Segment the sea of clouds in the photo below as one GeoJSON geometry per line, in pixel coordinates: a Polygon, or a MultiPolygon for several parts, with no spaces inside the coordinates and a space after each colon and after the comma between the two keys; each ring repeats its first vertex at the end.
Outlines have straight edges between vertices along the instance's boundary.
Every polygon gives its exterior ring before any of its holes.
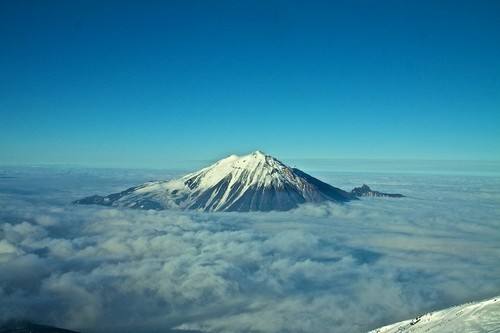
{"type": "Polygon", "coordinates": [[[0,168],[0,320],[19,318],[89,332],[168,332],[178,330],[209,332],[361,332],[443,307],[500,294],[500,176],[494,175],[323,172],[312,174],[346,190],[365,182],[377,190],[402,193],[409,197],[401,199],[369,198],[343,205],[307,205],[288,212],[254,213],[211,213],[164,211],[159,212],[72,205],[71,201],[94,193],[109,194],[151,179],[165,179],[175,176],[176,172],[133,170],[100,170],[65,168],[9,168],[0,168]]]}

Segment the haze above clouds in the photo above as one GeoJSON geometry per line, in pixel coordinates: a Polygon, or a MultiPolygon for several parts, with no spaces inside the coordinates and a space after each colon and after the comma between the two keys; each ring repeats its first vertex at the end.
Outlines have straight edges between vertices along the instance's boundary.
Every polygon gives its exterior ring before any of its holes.
{"type": "Polygon", "coordinates": [[[275,213],[207,213],[164,211],[159,212],[70,205],[72,200],[94,193],[107,194],[147,180],[172,177],[175,173],[148,171],[23,168],[3,168],[0,172],[0,320],[19,316],[44,323],[91,332],[117,332],[124,331],[149,332],[176,328],[218,332],[327,332],[361,332],[424,312],[451,305],[500,294],[500,228],[500,176],[489,176],[388,174],[327,172],[314,175],[346,190],[365,182],[377,190],[407,194],[405,199],[365,199],[344,205],[306,205],[294,211],[275,213]]]}

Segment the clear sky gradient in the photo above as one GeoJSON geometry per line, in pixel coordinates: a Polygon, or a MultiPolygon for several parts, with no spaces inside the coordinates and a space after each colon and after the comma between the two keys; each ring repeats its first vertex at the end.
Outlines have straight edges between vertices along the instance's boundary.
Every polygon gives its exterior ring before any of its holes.
{"type": "Polygon", "coordinates": [[[281,158],[462,159],[499,160],[500,153],[500,1],[263,1],[16,1],[0,1],[0,164],[36,164],[45,163],[135,167],[169,167],[177,161],[214,159],[232,153],[238,154],[260,149],[281,158]]]}

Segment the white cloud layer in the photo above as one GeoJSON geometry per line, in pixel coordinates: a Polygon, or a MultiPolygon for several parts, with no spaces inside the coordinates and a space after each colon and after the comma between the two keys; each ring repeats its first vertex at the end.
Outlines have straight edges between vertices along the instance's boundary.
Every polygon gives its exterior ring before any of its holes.
{"type": "Polygon", "coordinates": [[[426,311],[500,293],[500,227],[500,181],[499,177],[461,176],[346,174],[323,174],[322,178],[347,189],[366,182],[378,190],[408,194],[406,199],[367,199],[345,205],[307,205],[293,211],[276,213],[233,213],[157,212],[68,205],[71,200],[96,192],[107,193],[145,180],[150,174],[131,177],[83,171],[43,170],[16,172],[9,168],[0,179],[0,320],[16,317],[92,332],[154,332],[185,329],[213,332],[361,332],[426,311]]]}

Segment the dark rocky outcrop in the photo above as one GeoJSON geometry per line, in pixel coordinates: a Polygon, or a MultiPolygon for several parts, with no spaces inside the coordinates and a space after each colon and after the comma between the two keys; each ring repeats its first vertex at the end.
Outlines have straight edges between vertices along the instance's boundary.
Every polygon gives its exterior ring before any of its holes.
{"type": "Polygon", "coordinates": [[[357,187],[352,190],[351,194],[357,197],[385,197],[396,198],[400,198],[404,197],[404,195],[395,193],[386,193],[373,190],[368,186],[368,185],[364,184],[360,187],[357,187]]]}

